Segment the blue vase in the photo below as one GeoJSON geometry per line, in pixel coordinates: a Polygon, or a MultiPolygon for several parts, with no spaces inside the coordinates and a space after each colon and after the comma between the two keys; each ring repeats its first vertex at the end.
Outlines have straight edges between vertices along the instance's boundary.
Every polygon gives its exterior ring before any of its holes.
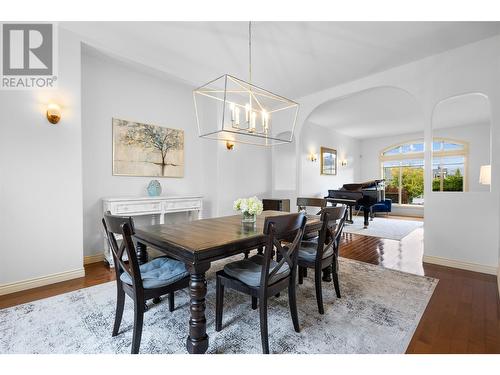
{"type": "Polygon", "coordinates": [[[161,195],[162,189],[160,182],[157,180],[153,180],[148,184],[147,191],[149,196],[157,196],[161,195]]]}

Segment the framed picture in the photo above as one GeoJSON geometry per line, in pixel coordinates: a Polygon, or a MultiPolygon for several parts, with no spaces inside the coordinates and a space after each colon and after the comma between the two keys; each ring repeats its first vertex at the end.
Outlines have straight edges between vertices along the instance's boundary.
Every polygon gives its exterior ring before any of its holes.
{"type": "Polygon", "coordinates": [[[113,136],[113,175],[130,176],[155,177],[183,177],[184,173],[184,131],[179,129],[174,129],[156,125],[135,122],[113,118],[112,120],[113,136]]]}
{"type": "Polygon", "coordinates": [[[337,150],[329,148],[321,147],[321,165],[320,167],[321,175],[337,175],[337,150]]]}

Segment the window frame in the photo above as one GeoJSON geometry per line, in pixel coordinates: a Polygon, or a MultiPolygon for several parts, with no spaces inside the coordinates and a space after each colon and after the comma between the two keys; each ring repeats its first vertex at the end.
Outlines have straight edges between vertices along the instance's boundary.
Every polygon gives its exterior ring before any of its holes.
{"type": "MultiPolygon", "coordinates": [[[[424,175],[424,182],[425,180],[425,158],[426,142],[421,138],[417,139],[413,139],[393,144],[381,150],[379,156],[380,175],[383,180],[384,176],[384,162],[389,161],[403,161],[408,160],[421,159],[423,163],[424,175]],[[397,154],[389,155],[384,155],[384,153],[396,148],[415,143],[419,143],[423,145],[423,151],[413,152],[401,152],[397,154]]],[[[462,192],[468,192],[468,173],[469,143],[465,141],[450,138],[438,137],[433,137],[431,145],[431,170],[432,168],[434,157],[460,156],[464,156],[463,190],[462,192]],[[434,142],[454,143],[455,144],[463,145],[463,150],[432,151],[432,146],[434,142]]],[[[402,202],[402,170],[403,166],[399,164],[399,175],[398,198],[398,202],[402,202]]],[[[414,204],[392,203],[398,206],[413,207],[422,207],[426,204],[420,205],[414,204]]],[[[440,177],[441,181],[439,191],[433,191],[431,186],[431,193],[443,192],[443,177],[442,173],[440,177]]]]}

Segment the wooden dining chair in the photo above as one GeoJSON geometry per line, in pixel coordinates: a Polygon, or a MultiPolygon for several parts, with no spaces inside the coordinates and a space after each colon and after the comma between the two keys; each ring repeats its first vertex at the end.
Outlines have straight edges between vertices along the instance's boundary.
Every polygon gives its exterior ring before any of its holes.
{"type": "Polygon", "coordinates": [[[112,253],[115,266],[117,290],[117,301],[114,325],[112,336],[117,336],[122,319],[126,293],[134,302],[134,323],[131,353],[136,355],[139,351],[142,332],[146,300],[158,298],[163,295],[169,294],[169,312],[174,311],[174,292],[187,287],[189,283],[189,275],[183,262],[165,257],[160,257],[139,266],[135,245],[132,238],[134,234],[134,223],[132,217],[123,217],[111,215],[109,211],[105,213],[102,221],[110,248],[112,253]],[[119,246],[116,238],[117,234],[123,235],[123,240],[119,246]],[[124,255],[128,256],[128,261],[123,261],[124,255]]]}
{"type": "Polygon", "coordinates": [[[321,218],[322,224],[317,241],[303,241],[298,251],[298,262],[299,284],[302,284],[305,273],[308,268],[314,269],[316,296],[319,313],[324,314],[323,300],[322,295],[322,271],[325,270],[332,273],[332,278],[337,297],[341,298],[338,273],[338,263],[340,240],[347,214],[346,206],[343,205],[335,207],[326,207],[321,210],[321,218]]]}
{"type": "MultiPolygon", "coordinates": [[[[313,214],[315,215],[320,213],[322,208],[326,207],[327,203],[326,199],[320,198],[314,198],[298,197],[296,203],[299,212],[303,212],[308,215],[307,208],[310,207],[315,207],[316,209],[313,214]],[[319,207],[319,212],[317,211],[319,207]]],[[[304,235],[304,240],[311,240],[317,237],[319,235],[316,233],[308,233],[304,235]]]]}
{"type": "Polygon", "coordinates": [[[222,327],[224,288],[227,287],[252,296],[252,309],[256,309],[258,300],[260,315],[260,325],[263,354],[269,354],[268,326],[267,315],[268,298],[275,295],[284,289],[288,288],[289,303],[293,325],[296,332],[300,332],[296,302],[296,278],[297,252],[305,230],[306,218],[304,213],[291,214],[266,218],[264,226],[265,244],[263,255],[258,254],[249,258],[226,264],[223,270],[217,272],[216,281],[216,331],[220,331],[222,327]],[[276,249],[278,261],[273,260],[274,249],[276,249]],[[289,241],[286,246],[282,246],[281,241],[285,239],[289,241]]]}
{"type": "Polygon", "coordinates": [[[303,212],[302,211],[307,213],[307,207],[317,207],[321,209],[327,206],[327,201],[323,198],[314,198],[298,197],[296,203],[299,212],[303,212]]]}

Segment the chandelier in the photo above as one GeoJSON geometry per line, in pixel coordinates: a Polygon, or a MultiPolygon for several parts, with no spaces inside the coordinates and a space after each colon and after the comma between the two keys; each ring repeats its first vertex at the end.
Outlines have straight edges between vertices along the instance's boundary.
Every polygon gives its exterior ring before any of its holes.
{"type": "Polygon", "coordinates": [[[249,21],[249,82],[240,79],[228,74],[223,75],[194,90],[193,93],[197,123],[200,137],[231,142],[244,143],[265,146],[271,146],[284,143],[290,143],[293,139],[293,135],[299,107],[298,103],[257,86],[252,83],[252,23],[249,21]]]}

